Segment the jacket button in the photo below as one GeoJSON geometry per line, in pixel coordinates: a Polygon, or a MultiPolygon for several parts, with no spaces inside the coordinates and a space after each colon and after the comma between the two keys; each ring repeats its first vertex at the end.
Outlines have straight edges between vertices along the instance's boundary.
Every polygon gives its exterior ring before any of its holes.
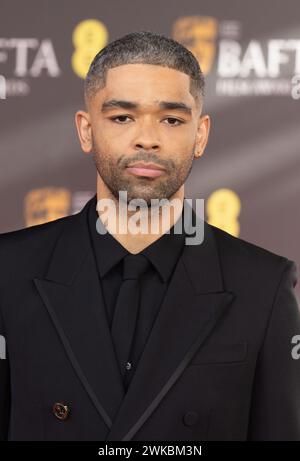
{"type": "Polygon", "coordinates": [[[186,413],[183,418],[184,424],[188,426],[191,426],[196,424],[199,418],[199,416],[197,412],[193,411],[190,411],[186,413]]]}
{"type": "Polygon", "coordinates": [[[67,405],[65,405],[62,403],[55,403],[53,406],[52,411],[53,409],[53,413],[58,419],[63,420],[65,420],[68,416],[70,412],[70,411],[67,405]]]}

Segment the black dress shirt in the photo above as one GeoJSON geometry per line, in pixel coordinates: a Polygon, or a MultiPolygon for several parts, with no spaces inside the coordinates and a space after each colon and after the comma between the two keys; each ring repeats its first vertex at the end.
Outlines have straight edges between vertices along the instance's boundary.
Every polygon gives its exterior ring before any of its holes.
{"type": "MultiPolygon", "coordinates": [[[[165,233],[157,240],[144,249],[139,253],[146,256],[150,262],[149,269],[142,276],[140,280],[141,294],[141,301],[134,335],[132,353],[126,367],[127,383],[132,377],[151,331],[170,281],[173,272],[183,249],[185,238],[185,234],[175,234],[173,225],[169,234],[165,233]]],[[[104,234],[97,233],[96,222],[99,216],[96,209],[97,199],[97,193],[91,202],[88,213],[88,225],[100,280],[104,300],[106,307],[107,321],[111,329],[116,300],[122,281],[122,261],[125,255],[130,254],[108,231],[104,234]]],[[[179,218],[183,220],[183,212],[179,218]]]]}

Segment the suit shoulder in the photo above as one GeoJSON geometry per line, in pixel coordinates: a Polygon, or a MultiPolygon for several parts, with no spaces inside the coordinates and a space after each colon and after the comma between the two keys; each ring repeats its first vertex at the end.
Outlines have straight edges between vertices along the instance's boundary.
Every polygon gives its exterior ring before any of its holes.
{"type": "Polygon", "coordinates": [[[288,265],[295,264],[295,262],[290,260],[286,257],[249,241],[234,236],[225,231],[210,224],[207,224],[212,231],[219,251],[220,257],[224,262],[224,263],[235,267],[239,270],[244,270],[251,273],[251,269],[257,274],[265,276],[267,273],[274,276],[279,273],[288,265]]]}
{"type": "Polygon", "coordinates": [[[26,253],[33,251],[38,251],[42,248],[51,245],[51,242],[55,243],[58,237],[65,226],[68,223],[73,219],[74,215],[69,215],[52,221],[6,232],[0,234],[0,254],[2,258],[7,254],[11,255],[15,252],[21,255],[23,250],[26,253]]]}

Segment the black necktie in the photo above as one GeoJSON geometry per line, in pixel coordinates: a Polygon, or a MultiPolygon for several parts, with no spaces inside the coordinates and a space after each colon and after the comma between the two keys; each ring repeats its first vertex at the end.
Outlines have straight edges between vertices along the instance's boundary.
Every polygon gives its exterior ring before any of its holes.
{"type": "Polygon", "coordinates": [[[120,368],[121,374],[124,380],[126,369],[126,365],[129,358],[130,350],[132,345],[134,333],[140,301],[140,283],[139,278],[147,269],[149,262],[147,258],[141,254],[129,254],[124,257],[123,262],[123,279],[116,302],[111,331],[112,338],[120,368]]]}

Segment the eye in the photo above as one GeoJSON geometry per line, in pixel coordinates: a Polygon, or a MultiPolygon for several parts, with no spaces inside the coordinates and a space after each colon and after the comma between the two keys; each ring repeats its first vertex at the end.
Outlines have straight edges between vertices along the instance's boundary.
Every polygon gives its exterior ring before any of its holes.
{"type": "MultiPolygon", "coordinates": [[[[126,116],[127,115],[121,115],[119,116],[111,117],[110,120],[114,121],[118,119],[125,118],[125,119],[130,117],[126,116]]],[[[122,122],[117,122],[120,123],[122,124],[124,122],[120,121],[122,122]]]]}
{"type": "MultiPolygon", "coordinates": [[[[176,118],[170,117],[169,117],[164,120],[171,120],[177,122],[179,122],[179,125],[183,124],[184,122],[176,118]]],[[[169,124],[172,126],[178,126],[178,123],[177,125],[174,123],[169,124]]]]}

